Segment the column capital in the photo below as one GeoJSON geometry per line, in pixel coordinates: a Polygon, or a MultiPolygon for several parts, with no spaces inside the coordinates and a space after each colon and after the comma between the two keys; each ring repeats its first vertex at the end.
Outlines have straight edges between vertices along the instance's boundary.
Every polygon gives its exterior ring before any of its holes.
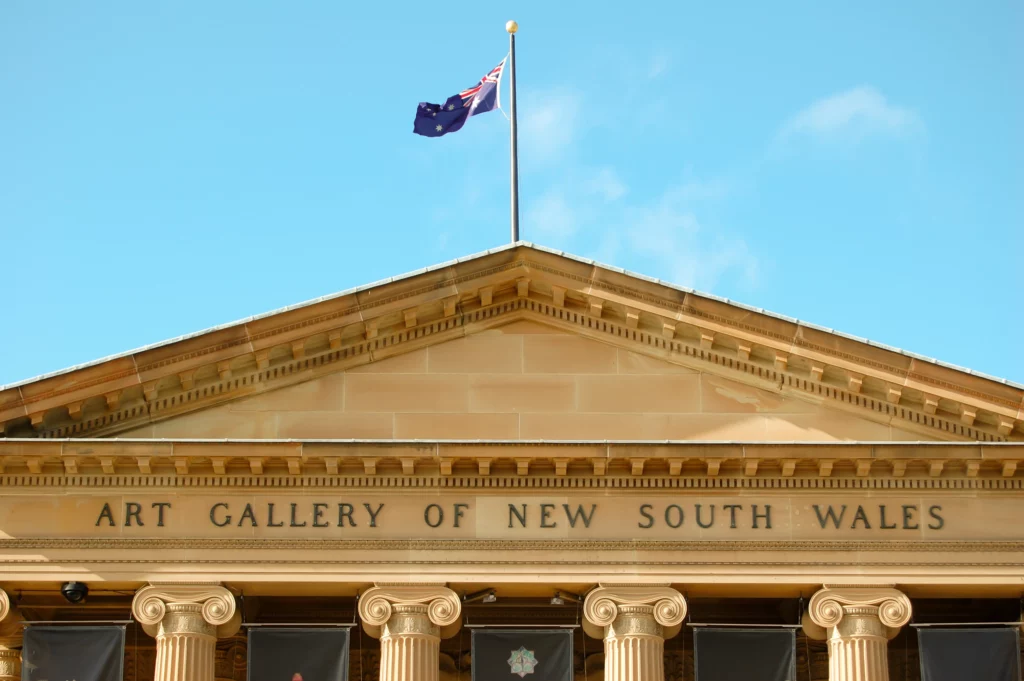
{"type": "Polygon", "coordinates": [[[22,615],[16,608],[12,606],[8,594],[0,588],[0,681],[15,681],[21,679],[21,653],[19,649],[23,641],[22,615]]]}
{"type": "Polygon", "coordinates": [[[150,636],[167,633],[184,633],[207,634],[221,638],[231,637],[240,627],[240,614],[237,610],[234,596],[224,587],[215,583],[153,583],[137,591],[132,604],[132,614],[150,636]]]}
{"type": "Polygon", "coordinates": [[[10,597],[4,590],[0,588],[0,647],[13,648],[20,647],[23,636],[23,628],[22,623],[24,618],[18,609],[11,604],[10,597]]]}
{"type": "Polygon", "coordinates": [[[811,620],[820,627],[831,628],[839,625],[846,615],[856,612],[860,614],[876,614],[884,626],[891,629],[899,629],[910,621],[912,613],[911,599],[892,585],[824,585],[822,589],[815,593],[810,599],[808,610],[811,620]]]}
{"type": "Polygon", "coordinates": [[[657,624],[665,628],[666,637],[675,636],[687,612],[687,604],[682,594],[667,585],[626,585],[601,583],[587,595],[583,606],[584,624],[588,634],[596,638],[604,637],[606,628],[612,625],[620,614],[635,614],[636,608],[649,609],[649,614],[657,624]]]}
{"type": "Polygon", "coordinates": [[[442,583],[432,584],[409,584],[377,583],[359,597],[358,612],[366,633],[376,638],[380,638],[383,626],[386,625],[396,611],[410,613],[414,611],[424,616],[434,627],[439,627],[442,638],[453,635],[458,631],[461,613],[461,601],[458,595],[442,583]]]}

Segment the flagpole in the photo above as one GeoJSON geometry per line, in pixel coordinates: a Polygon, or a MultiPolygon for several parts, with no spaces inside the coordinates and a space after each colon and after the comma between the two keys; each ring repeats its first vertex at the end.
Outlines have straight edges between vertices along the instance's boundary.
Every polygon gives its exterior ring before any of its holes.
{"type": "Polygon", "coordinates": [[[510,44],[510,122],[511,180],[511,243],[519,241],[519,217],[517,139],[516,94],[515,47],[515,34],[519,28],[516,21],[508,21],[505,28],[509,34],[510,44]]]}

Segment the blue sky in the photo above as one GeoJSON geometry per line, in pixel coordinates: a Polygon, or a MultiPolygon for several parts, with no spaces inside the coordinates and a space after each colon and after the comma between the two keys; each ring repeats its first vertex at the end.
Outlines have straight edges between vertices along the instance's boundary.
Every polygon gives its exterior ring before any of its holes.
{"type": "Polygon", "coordinates": [[[506,19],[518,19],[522,238],[1013,380],[1024,381],[1022,286],[1024,278],[1024,4],[1018,2],[702,3],[375,3],[230,1],[67,3],[11,0],[0,4],[0,264],[7,293],[0,319],[0,385],[501,245],[508,239],[508,128],[500,112],[473,118],[460,132],[435,140],[410,133],[417,102],[442,100],[475,82],[507,52],[506,19]]]}

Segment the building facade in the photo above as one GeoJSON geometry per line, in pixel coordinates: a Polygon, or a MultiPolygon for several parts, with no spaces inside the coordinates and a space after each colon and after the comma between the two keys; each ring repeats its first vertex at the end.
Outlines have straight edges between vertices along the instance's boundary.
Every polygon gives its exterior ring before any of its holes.
{"type": "Polygon", "coordinates": [[[552,251],[522,243],[3,388],[0,401],[0,680],[18,678],[23,622],[127,622],[126,680],[241,681],[246,675],[246,627],[269,623],[352,624],[350,679],[469,679],[468,629],[481,624],[549,624],[574,628],[576,677],[583,681],[692,680],[692,631],[704,623],[798,626],[798,679],[917,679],[914,624],[1019,620],[1024,581],[1024,470],[1024,389],[997,379],[552,251]],[[69,582],[88,586],[85,602],[72,604],[60,591],[69,582]]]}

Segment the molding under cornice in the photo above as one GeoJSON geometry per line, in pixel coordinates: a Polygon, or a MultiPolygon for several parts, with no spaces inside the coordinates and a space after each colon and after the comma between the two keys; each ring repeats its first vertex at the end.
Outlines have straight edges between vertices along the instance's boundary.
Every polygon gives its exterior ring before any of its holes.
{"type": "Polygon", "coordinates": [[[881,443],[659,442],[433,441],[369,440],[268,441],[84,439],[64,440],[28,439],[0,440],[0,488],[312,488],[456,490],[461,489],[588,489],[821,490],[951,490],[1012,491],[1024,489],[1024,443],[959,443],[897,442],[881,443]]]}

